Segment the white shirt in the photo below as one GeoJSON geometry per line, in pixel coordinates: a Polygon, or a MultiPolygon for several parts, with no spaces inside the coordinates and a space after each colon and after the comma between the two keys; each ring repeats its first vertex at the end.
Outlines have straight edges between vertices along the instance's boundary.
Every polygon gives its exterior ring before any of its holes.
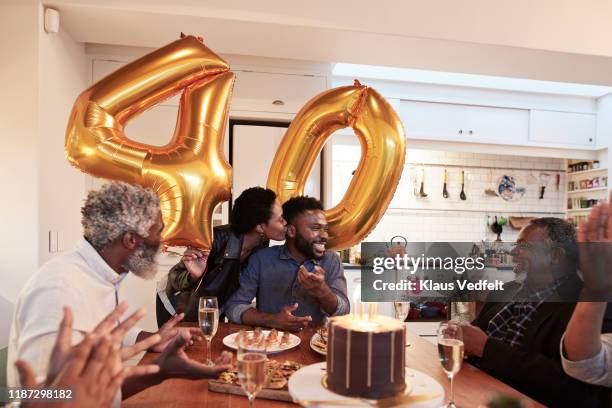
{"type": "Polygon", "coordinates": [[[612,334],[601,334],[601,341],[602,345],[599,353],[592,357],[584,360],[574,361],[568,360],[565,356],[563,348],[564,335],[561,341],[561,350],[562,364],[565,372],[570,376],[587,383],[612,387],[612,334]]]}
{"type": "MultiPolygon", "coordinates": [[[[78,343],[86,332],[92,331],[102,319],[114,309],[118,303],[118,294],[119,286],[127,273],[117,274],[83,237],[74,250],[57,256],[42,266],[27,282],[17,298],[9,340],[7,375],[8,387],[17,387],[19,383],[18,373],[14,366],[15,361],[19,359],[25,360],[32,366],[40,383],[46,376],[50,354],[55,342],[59,324],[63,316],[63,306],[71,307],[74,317],[72,344],[78,343]]],[[[134,326],[124,339],[123,346],[133,345],[140,330],[134,326]]]]}

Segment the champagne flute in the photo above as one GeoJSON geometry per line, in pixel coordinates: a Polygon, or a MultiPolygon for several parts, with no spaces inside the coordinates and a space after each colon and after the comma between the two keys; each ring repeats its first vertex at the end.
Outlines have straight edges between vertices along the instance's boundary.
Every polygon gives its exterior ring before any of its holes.
{"type": "Polygon", "coordinates": [[[217,331],[219,320],[219,311],[217,297],[201,297],[199,300],[199,325],[206,341],[207,348],[205,365],[210,366],[214,365],[211,355],[211,342],[217,331]]]}
{"type": "Polygon", "coordinates": [[[440,362],[450,381],[450,395],[449,402],[443,407],[448,408],[456,408],[454,401],[453,384],[453,380],[457,373],[460,371],[464,355],[464,346],[461,326],[457,323],[450,321],[448,322],[441,322],[438,329],[437,334],[438,349],[440,362]]]}
{"type": "Polygon", "coordinates": [[[253,408],[255,399],[257,394],[263,387],[266,381],[265,364],[267,360],[266,351],[266,339],[262,332],[249,332],[243,337],[239,339],[237,346],[237,355],[238,375],[240,383],[248,398],[249,402],[249,408],[253,408]]]}
{"type": "Polygon", "coordinates": [[[406,302],[396,301],[397,302],[393,302],[395,314],[395,318],[403,322],[405,321],[409,313],[410,309],[410,302],[406,302]]]}

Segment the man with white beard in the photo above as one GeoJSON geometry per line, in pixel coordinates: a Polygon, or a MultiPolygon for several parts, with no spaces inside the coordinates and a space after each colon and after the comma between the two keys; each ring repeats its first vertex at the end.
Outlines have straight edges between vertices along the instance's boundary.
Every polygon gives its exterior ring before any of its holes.
{"type": "MultiPolygon", "coordinates": [[[[129,272],[145,279],[154,278],[156,270],[156,257],[159,251],[163,224],[158,196],[152,190],[121,182],[110,182],[97,191],[90,191],[81,210],[83,230],[83,236],[74,250],[61,254],[45,264],[29,279],[17,299],[9,341],[8,364],[8,386],[18,386],[18,376],[14,366],[16,360],[22,360],[30,364],[35,372],[37,381],[42,381],[47,375],[49,360],[62,318],[64,305],[70,307],[74,312],[72,344],[80,342],[86,334],[95,329],[99,322],[119,305],[119,285],[129,272]]],[[[208,367],[188,358],[183,351],[184,347],[193,343],[193,336],[200,331],[196,328],[178,328],[174,326],[184,317],[177,314],[157,331],[161,340],[148,350],[163,352],[158,360],[159,374],[140,378],[132,378],[124,383],[123,396],[127,396],[147,386],[160,382],[169,377],[210,377],[230,367],[226,365],[208,367]]],[[[153,335],[134,327],[125,335],[122,346],[128,347],[153,335]]],[[[227,364],[232,355],[223,354],[218,363],[227,364]]]]}

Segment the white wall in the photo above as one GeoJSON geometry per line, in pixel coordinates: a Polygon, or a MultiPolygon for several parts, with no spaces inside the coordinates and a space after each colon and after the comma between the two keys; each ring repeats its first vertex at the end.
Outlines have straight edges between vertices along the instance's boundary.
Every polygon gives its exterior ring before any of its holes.
{"type": "Polygon", "coordinates": [[[83,45],[76,42],[61,28],[59,34],[46,34],[43,28],[43,6],[36,0],[10,0],[0,3],[0,51],[4,57],[0,71],[0,124],[0,169],[3,198],[0,202],[0,213],[3,217],[0,244],[0,297],[5,298],[0,304],[0,347],[6,346],[13,305],[23,285],[41,264],[57,254],[49,252],[48,230],[60,231],[62,249],[70,249],[81,234],[79,210],[84,192],[84,176],[66,162],[63,149],[65,129],[71,107],[77,95],[87,84],[87,63],[83,45]]]}
{"type": "MultiPolygon", "coordinates": [[[[0,3],[0,51],[3,56],[0,71],[0,139],[2,143],[0,150],[0,188],[3,196],[0,202],[2,233],[0,239],[0,295],[13,303],[21,287],[38,265],[38,128],[39,124],[38,113],[38,65],[39,61],[38,48],[39,41],[38,30],[38,2],[30,1],[11,0],[0,3]]],[[[0,333],[7,316],[0,311],[0,333]]]]}
{"type": "MultiPolygon", "coordinates": [[[[75,42],[63,28],[56,34],[46,34],[42,24],[38,24],[40,61],[39,66],[39,117],[40,127],[38,148],[39,152],[39,181],[38,185],[40,198],[38,231],[39,235],[39,257],[40,265],[57,254],[49,252],[49,230],[59,235],[59,251],[71,249],[82,234],[80,219],[80,209],[85,193],[85,175],[69,164],[64,155],[64,139],[67,122],[74,102],[79,93],[88,86],[88,62],[86,58],[84,44],[75,42]]],[[[39,9],[42,21],[43,8],[40,4],[39,9]]]]}
{"type": "MultiPolygon", "coordinates": [[[[402,235],[412,242],[434,242],[438,241],[477,242],[484,240],[494,240],[497,236],[486,226],[486,217],[502,216],[547,216],[564,217],[564,194],[565,184],[564,163],[563,159],[529,157],[510,155],[497,155],[462,152],[450,152],[427,150],[417,150],[408,148],[402,177],[389,208],[377,226],[365,240],[369,241],[386,242],[396,235],[402,235]],[[483,194],[486,188],[495,188],[495,182],[504,174],[513,175],[518,185],[526,187],[525,195],[519,200],[511,202],[483,194]],[[539,199],[538,177],[541,171],[532,169],[542,169],[551,175],[543,199],[539,199]],[[425,198],[416,197],[413,191],[415,181],[420,182],[420,169],[425,169],[425,180],[424,191],[429,195],[425,198]],[[459,200],[461,170],[465,170],[465,185],[466,201],[459,200]],[[444,168],[448,170],[448,181],[447,188],[450,196],[447,200],[442,197],[444,168]],[[555,187],[555,177],[558,172],[560,176],[559,192],[555,187]],[[513,168],[517,170],[488,169],[496,167],[513,168]]],[[[332,176],[333,193],[332,198],[334,205],[341,199],[351,179],[351,173],[357,166],[360,150],[358,145],[334,144],[332,151],[334,158],[332,176]]],[[[513,242],[519,232],[506,225],[501,237],[504,241],[513,242]]]]}

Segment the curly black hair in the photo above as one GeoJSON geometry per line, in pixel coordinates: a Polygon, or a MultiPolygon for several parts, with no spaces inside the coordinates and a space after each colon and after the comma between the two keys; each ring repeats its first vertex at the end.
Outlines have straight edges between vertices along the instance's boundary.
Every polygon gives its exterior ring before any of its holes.
{"type": "Polygon", "coordinates": [[[271,216],[272,208],[277,196],[275,192],[269,189],[258,187],[253,187],[245,190],[235,199],[230,218],[230,224],[233,230],[238,233],[246,233],[252,230],[259,224],[264,224],[268,222],[271,216]]]}
{"type": "Polygon", "coordinates": [[[288,224],[292,224],[296,217],[305,212],[309,210],[323,210],[323,207],[320,201],[313,197],[305,196],[298,196],[290,199],[282,205],[283,211],[283,216],[288,224]]]}
{"type": "Polygon", "coordinates": [[[548,237],[553,243],[565,250],[566,254],[566,259],[570,262],[572,266],[577,266],[579,261],[578,248],[576,240],[576,229],[572,224],[565,220],[554,217],[544,217],[531,220],[529,225],[537,226],[542,228],[545,230],[548,237]]]}

